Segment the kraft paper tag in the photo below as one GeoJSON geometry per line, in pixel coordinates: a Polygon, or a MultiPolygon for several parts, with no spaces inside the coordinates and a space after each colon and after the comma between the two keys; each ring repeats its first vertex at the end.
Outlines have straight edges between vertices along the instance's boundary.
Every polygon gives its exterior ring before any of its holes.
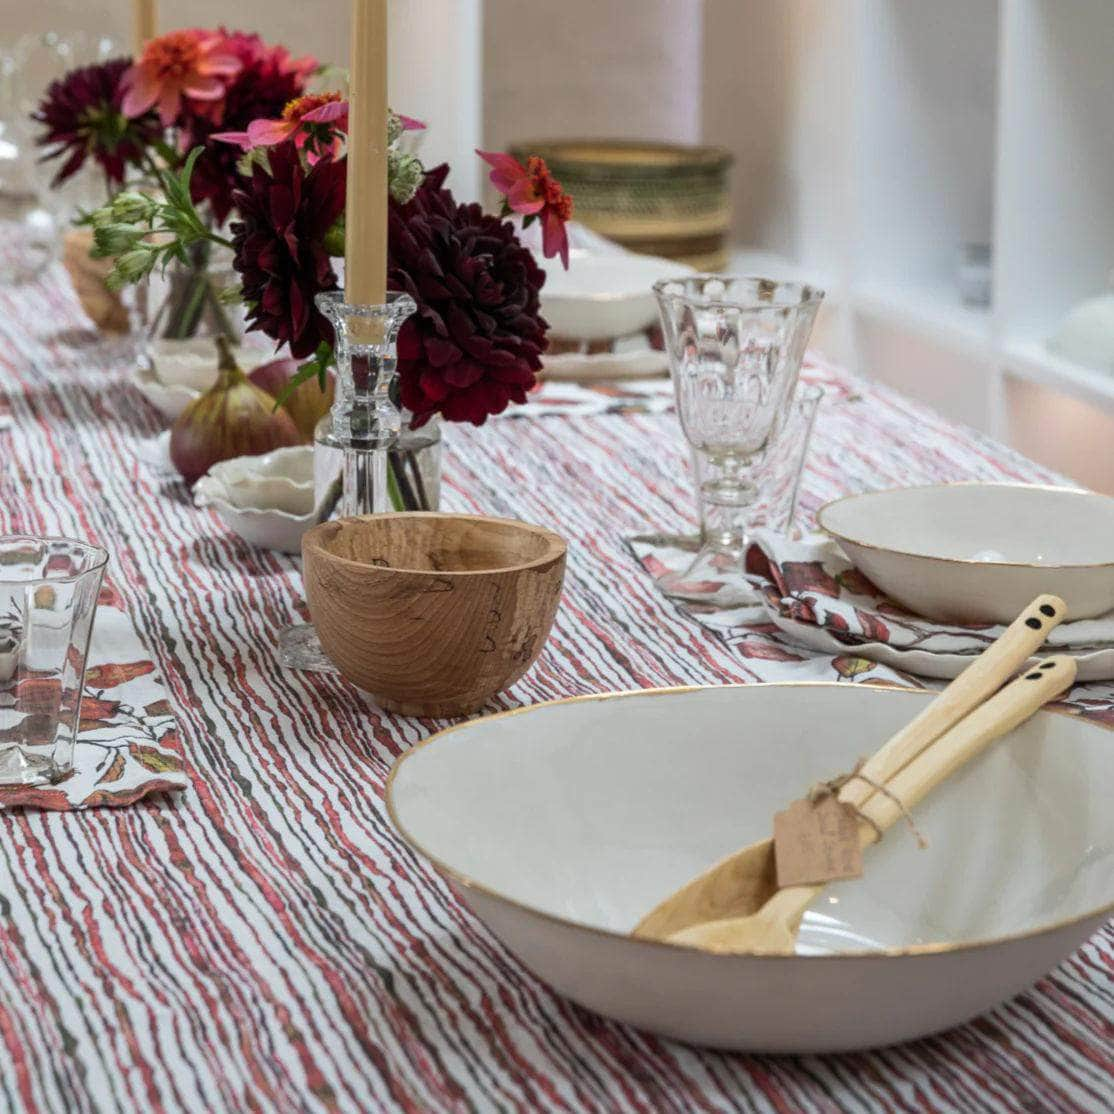
{"type": "Polygon", "coordinates": [[[804,799],[795,801],[784,811],[774,814],[774,845],[778,887],[820,884],[836,880],[860,877],[862,873],[862,854],[859,839],[858,819],[853,808],[832,795],[827,795],[814,802],[804,799]]]}

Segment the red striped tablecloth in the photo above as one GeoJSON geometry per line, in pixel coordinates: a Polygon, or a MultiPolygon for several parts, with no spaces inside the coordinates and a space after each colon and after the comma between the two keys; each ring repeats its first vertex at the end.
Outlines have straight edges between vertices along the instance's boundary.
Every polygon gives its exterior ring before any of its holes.
{"type": "MultiPolygon", "coordinates": [[[[1095,1111],[1114,1107],[1114,937],[1109,926],[1038,987],[959,1031],[871,1054],[816,1059],[723,1055],[664,1042],[592,1015],[555,996],[509,955],[393,833],[383,807],[383,785],[394,758],[437,725],[379,713],[337,677],[284,672],[276,665],[275,632],[296,616],[302,595],[297,565],[285,556],[249,549],[138,462],[139,445],[158,430],[158,419],[129,385],[119,349],[96,344],[63,284],[56,277],[0,296],[0,528],[83,535],[113,551],[113,576],[173,703],[191,787],[175,798],[156,797],[129,808],[62,814],[22,811],[0,814],[0,1109],[39,1111],[555,1110],[560,1111],[1095,1111]]],[[[451,429],[447,439],[446,502],[452,508],[523,517],[558,529],[572,541],[566,596],[553,636],[537,667],[499,702],[506,706],[598,690],[762,678],[764,657],[719,642],[660,597],[623,545],[630,533],[684,528],[692,504],[678,432],[670,415],[572,413],[451,429]]],[[[898,396],[821,371],[830,382],[806,487],[806,507],[846,489],[943,478],[1046,478],[1042,470],[979,435],[951,426],[898,396]]]]}

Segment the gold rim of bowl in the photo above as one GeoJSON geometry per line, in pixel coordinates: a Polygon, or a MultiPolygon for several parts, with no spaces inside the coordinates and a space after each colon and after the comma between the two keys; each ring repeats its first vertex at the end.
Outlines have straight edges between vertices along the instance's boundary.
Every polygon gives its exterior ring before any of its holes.
{"type": "Polygon", "coordinates": [[[860,498],[903,491],[918,491],[959,487],[984,487],[1010,489],[1026,489],[1085,496],[1113,501],[1110,497],[1087,489],[1058,485],[981,481],[955,481],[951,482],[916,485],[901,485],[850,494],[830,501],[820,507],[816,515],[816,522],[824,532],[840,541],[871,550],[945,564],[994,568],[1027,568],[1053,571],[1114,568],[1114,560],[1103,562],[1054,564],[1013,561],[987,561],[968,558],[950,558],[863,541],[831,528],[824,523],[825,512],[840,504],[860,498]]]}
{"type": "MultiPolygon", "coordinates": [[[[461,873],[424,848],[399,820],[393,796],[394,779],[404,762],[416,752],[449,735],[476,724],[477,720],[473,719],[443,729],[425,739],[397,758],[389,774],[385,789],[386,804],[391,821],[405,842],[444,875],[463,887],[546,921],[605,938],[720,959],[742,959],[789,960],[815,962],[854,958],[893,958],[927,956],[985,948],[1044,935],[1114,912],[1114,899],[1091,911],[1027,931],[968,941],[924,944],[874,949],[859,949],[819,955],[804,955],[757,951],[734,953],[717,953],[667,941],[634,938],[627,933],[586,924],[553,914],[507,896],[461,873]]],[[[805,687],[816,688],[847,688],[847,683],[820,681],[806,682],[762,682],[662,687],[573,696],[528,705],[481,717],[484,721],[512,717],[542,708],[565,704],[627,698],[633,696],[659,696],[708,690],[805,687]]],[[[908,696],[934,696],[932,691],[898,688],[865,682],[851,687],[875,688],[908,696]]],[[[1072,712],[1047,707],[1042,711],[1078,719],[1072,712]]],[[[1112,730],[1100,724],[1089,725],[1105,730],[1112,730]]]]}

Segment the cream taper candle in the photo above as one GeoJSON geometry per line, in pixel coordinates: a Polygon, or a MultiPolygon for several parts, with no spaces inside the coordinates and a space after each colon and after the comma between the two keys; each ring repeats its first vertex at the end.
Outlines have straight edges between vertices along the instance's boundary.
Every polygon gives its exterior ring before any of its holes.
{"type": "Polygon", "coordinates": [[[145,44],[156,35],[156,27],[157,17],[155,0],[134,0],[134,29],[135,51],[136,57],[140,54],[145,44]]]}
{"type": "Polygon", "coordinates": [[[353,0],[350,51],[349,127],[347,149],[347,182],[345,256],[345,299],[351,305],[376,305],[386,302],[387,241],[387,0],[353,0]]]}

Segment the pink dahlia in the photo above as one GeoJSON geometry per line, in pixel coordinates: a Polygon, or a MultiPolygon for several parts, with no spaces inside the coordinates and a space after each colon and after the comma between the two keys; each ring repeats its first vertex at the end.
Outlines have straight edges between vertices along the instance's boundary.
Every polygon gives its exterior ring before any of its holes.
{"type": "Polygon", "coordinates": [[[569,262],[569,248],[565,225],[571,218],[573,210],[573,198],[566,193],[550,172],[544,160],[537,156],[531,156],[524,167],[508,153],[476,151],[478,155],[493,168],[489,180],[505,198],[506,210],[523,214],[528,220],[537,217],[542,223],[543,254],[547,259],[559,255],[566,270],[569,262]]]}
{"type": "Polygon", "coordinates": [[[299,150],[304,150],[311,165],[325,155],[336,158],[341,155],[348,126],[348,102],[335,93],[307,94],[287,102],[278,119],[261,118],[252,120],[244,131],[231,131],[214,134],[212,138],[237,145],[243,150],[272,146],[292,138],[299,150]]]}
{"type": "Polygon", "coordinates": [[[223,30],[223,51],[235,57],[241,68],[226,86],[219,122],[204,114],[192,113],[186,122],[182,139],[185,150],[201,145],[206,148],[195,167],[191,182],[191,193],[195,203],[209,202],[218,223],[223,223],[232,209],[231,193],[241,185],[236,167],[240,152],[237,148],[219,140],[229,129],[244,133],[254,120],[280,115],[286,105],[303,94],[308,80],[319,64],[313,57],[294,58],[284,47],[268,45],[256,34],[223,30]]]}
{"type": "Polygon", "coordinates": [[[125,93],[122,104],[125,116],[138,117],[155,107],[163,126],[170,126],[177,122],[187,101],[200,102],[213,106],[223,98],[228,80],[240,70],[241,62],[225,48],[225,36],[196,29],[174,31],[150,40],[123,78],[125,93]]]}

